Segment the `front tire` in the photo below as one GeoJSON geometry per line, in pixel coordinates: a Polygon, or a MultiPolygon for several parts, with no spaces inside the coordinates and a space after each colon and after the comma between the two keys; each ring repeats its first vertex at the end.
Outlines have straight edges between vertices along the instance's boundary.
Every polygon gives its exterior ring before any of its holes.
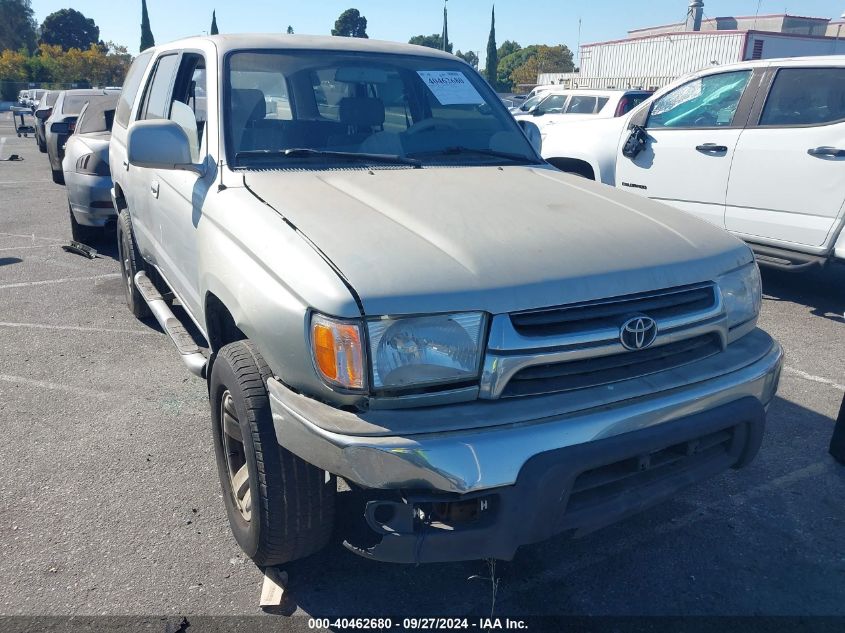
{"type": "Polygon", "coordinates": [[[134,279],[137,272],[144,270],[144,263],[139,253],[133,232],[131,219],[128,211],[124,209],[119,214],[117,224],[117,239],[118,253],[124,285],[125,296],[128,307],[135,317],[141,319],[149,315],[149,308],[137,288],[134,279]]]}
{"type": "Polygon", "coordinates": [[[62,170],[55,170],[51,170],[52,174],[52,179],[55,184],[64,185],[65,183],[64,176],[62,170]]]}
{"type": "Polygon", "coordinates": [[[324,547],[331,538],[337,478],[306,462],[279,445],[275,434],[266,383],[272,372],[251,342],[239,341],[222,347],[213,363],[210,384],[210,399],[216,460],[227,514],[234,537],[242,549],[260,567],[276,566],[311,555],[324,547]]]}

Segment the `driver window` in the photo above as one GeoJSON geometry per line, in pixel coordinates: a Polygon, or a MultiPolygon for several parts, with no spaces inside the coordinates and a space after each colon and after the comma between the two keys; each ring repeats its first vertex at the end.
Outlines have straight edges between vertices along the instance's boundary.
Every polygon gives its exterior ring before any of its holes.
{"type": "Polygon", "coordinates": [[[676,128],[725,127],[732,126],[739,102],[751,76],[750,69],[707,76],[693,80],[660,97],[653,105],[646,128],[676,128]]]}
{"type": "Polygon", "coordinates": [[[552,95],[543,100],[539,105],[539,109],[544,113],[562,113],[568,97],[567,95],[552,95]]]}
{"type": "Polygon", "coordinates": [[[199,162],[203,147],[204,135],[207,123],[206,69],[203,57],[195,54],[187,54],[183,57],[173,94],[173,98],[170,109],[169,119],[176,123],[183,128],[189,141],[193,163],[199,162]]]}

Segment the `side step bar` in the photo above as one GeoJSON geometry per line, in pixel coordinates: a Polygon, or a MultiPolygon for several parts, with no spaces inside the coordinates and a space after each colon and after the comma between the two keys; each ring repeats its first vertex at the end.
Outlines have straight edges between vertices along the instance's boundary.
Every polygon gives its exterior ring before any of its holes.
{"type": "Polygon", "coordinates": [[[207,359],[188,332],[172,311],[145,272],[139,271],[134,278],[135,285],[161,327],[170,337],[180,354],[183,361],[191,373],[202,378],[206,378],[207,359]]]}
{"type": "Polygon", "coordinates": [[[758,244],[749,243],[759,264],[790,272],[802,272],[817,266],[824,267],[830,259],[826,256],[820,256],[797,252],[758,244]]]}

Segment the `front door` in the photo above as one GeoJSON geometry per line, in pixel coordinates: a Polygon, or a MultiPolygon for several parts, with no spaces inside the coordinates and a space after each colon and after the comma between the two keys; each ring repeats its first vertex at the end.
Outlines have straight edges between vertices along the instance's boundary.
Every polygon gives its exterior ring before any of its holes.
{"type": "Polygon", "coordinates": [[[841,219],[845,190],[845,67],[788,67],[778,69],[759,118],[742,133],[737,146],[727,193],[726,228],[749,240],[804,247],[829,247],[841,219]]]}
{"type": "MultiPolygon", "coordinates": [[[[653,100],[644,123],[649,138],[645,147],[633,160],[623,156],[622,149],[628,137],[627,132],[622,136],[617,155],[616,186],[658,200],[699,216],[723,228],[726,191],[735,148],[753,102],[756,82],[752,82],[752,69],[705,75],[694,79],[653,100]]],[[[632,116],[634,120],[645,112],[636,110],[632,116]]]]}

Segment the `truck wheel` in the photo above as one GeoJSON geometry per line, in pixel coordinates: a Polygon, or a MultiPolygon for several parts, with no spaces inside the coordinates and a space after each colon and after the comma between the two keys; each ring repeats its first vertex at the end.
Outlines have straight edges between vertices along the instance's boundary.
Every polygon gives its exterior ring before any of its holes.
{"type": "Polygon", "coordinates": [[[102,230],[97,227],[91,227],[79,224],[76,220],[69,204],[69,210],[72,240],[88,245],[98,240],[98,239],[102,234],[102,230]]]}
{"type": "Polygon", "coordinates": [[[137,318],[142,319],[149,315],[149,308],[135,285],[134,278],[137,272],[144,269],[144,263],[138,251],[132,228],[131,219],[128,210],[123,210],[119,213],[117,225],[117,240],[118,254],[123,278],[126,301],[130,310],[137,318]]]}
{"type": "Polygon", "coordinates": [[[309,464],[279,445],[274,429],[266,383],[272,372],[250,341],[239,341],[222,347],[213,363],[209,389],[216,460],[227,514],[232,531],[240,547],[260,567],[275,566],[311,555],[323,548],[331,537],[333,525],[336,478],[309,464]]]}
{"type": "Polygon", "coordinates": [[[52,179],[55,184],[64,185],[65,183],[64,176],[62,170],[51,170],[52,174],[52,179]]]}

